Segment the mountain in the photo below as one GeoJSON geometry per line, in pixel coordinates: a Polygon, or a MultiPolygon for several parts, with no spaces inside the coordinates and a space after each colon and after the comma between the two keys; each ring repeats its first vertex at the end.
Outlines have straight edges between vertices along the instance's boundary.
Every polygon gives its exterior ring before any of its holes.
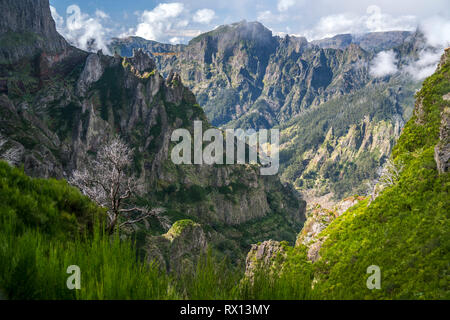
{"type": "Polygon", "coordinates": [[[242,22],[221,26],[191,40],[188,45],[165,45],[135,37],[114,40],[111,45],[113,50],[127,56],[132,48],[141,47],[152,55],[163,74],[168,74],[172,69],[179,73],[183,82],[191,89],[213,125],[226,128],[281,128],[282,143],[280,157],[282,180],[293,184],[314,202],[325,196],[334,204],[340,199],[356,193],[364,193],[366,183],[376,178],[378,169],[389,155],[402,127],[412,114],[412,98],[421,83],[399,73],[376,78],[371,73],[371,64],[379,51],[395,50],[399,68],[418,58],[420,51],[426,46],[422,34],[400,31],[382,32],[359,35],[339,35],[332,38],[309,42],[303,37],[287,36],[283,38],[274,35],[259,22],[242,22]]]}
{"type": "Polygon", "coordinates": [[[307,288],[308,295],[325,299],[448,299],[450,295],[448,281],[450,242],[448,226],[450,221],[449,170],[450,49],[446,49],[436,72],[424,81],[422,88],[417,94],[413,116],[405,126],[393,150],[391,162],[386,167],[378,184],[368,197],[349,197],[330,210],[317,205],[310,213],[294,249],[282,243],[269,241],[253,246],[247,258],[247,277],[258,281],[258,269],[277,268],[275,287],[280,286],[277,290],[292,298],[298,295],[294,288],[307,288]]]}
{"type": "MultiPolygon", "coordinates": [[[[295,191],[280,182],[277,176],[260,176],[258,167],[241,165],[219,166],[174,165],[169,156],[174,144],[170,140],[173,129],[184,128],[193,132],[193,120],[202,121],[204,130],[210,126],[194,95],[185,87],[177,74],[171,73],[165,78],[160,74],[153,59],[139,49],[131,57],[125,58],[81,51],[68,45],[55,31],[47,0],[22,2],[8,1],[1,15],[9,19],[24,18],[23,25],[11,24],[12,28],[1,36],[13,33],[21,40],[12,47],[2,47],[3,53],[10,60],[0,63],[0,80],[2,91],[0,97],[0,133],[2,142],[0,152],[12,154],[10,162],[24,166],[25,173],[35,177],[68,179],[73,171],[90,163],[101,145],[109,138],[118,134],[135,150],[133,171],[145,187],[137,198],[144,205],[165,207],[172,222],[179,219],[191,219],[203,226],[211,244],[232,258],[234,262],[238,261],[250,244],[270,237],[295,239],[295,235],[304,220],[304,202],[295,191]]],[[[158,234],[164,231],[152,224],[151,231],[142,226],[133,232],[144,238],[148,234],[158,234]]]]}
{"type": "Polygon", "coordinates": [[[50,13],[47,2],[43,1],[26,0],[22,1],[2,0],[2,18],[0,22],[0,63],[10,62],[14,62],[23,57],[27,57],[32,56],[42,50],[51,53],[60,53],[69,48],[69,46],[62,36],[58,34],[55,27],[55,23],[50,13]]]}
{"type": "Polygon", "coordinates": [[[401,45],[410,38],[413,37],[413,33],[406,31],[391,31],[387,32],[375,32],[357,35],[347,34],[336,35],[336,36],[319,40],[312,41],[313,44],[325,49],[325,48],[338,49],[344,50],[353,43],[359,45],[363,50],[376,53],[382,51],[393,49],[401,45]]]}

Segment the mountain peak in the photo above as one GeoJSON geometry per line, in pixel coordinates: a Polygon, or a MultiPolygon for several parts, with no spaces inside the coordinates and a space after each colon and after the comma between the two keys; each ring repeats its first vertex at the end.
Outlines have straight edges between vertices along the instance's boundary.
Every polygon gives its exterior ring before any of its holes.
{"type": "Polygon", "coordinates": [[[242,20],[242,21],[226,25],[222,25],[211,31],[202,34],[192,39],[189,43],[190,45],[199,42],[204,41],[207,39],[217,40],[220,42],[232,42],[236,43],[242,40],[247,40],[267,43],[272,40],[272,32],[262,24],[256,21],[252,22],[247,22],[246,20],[242,20]]]}

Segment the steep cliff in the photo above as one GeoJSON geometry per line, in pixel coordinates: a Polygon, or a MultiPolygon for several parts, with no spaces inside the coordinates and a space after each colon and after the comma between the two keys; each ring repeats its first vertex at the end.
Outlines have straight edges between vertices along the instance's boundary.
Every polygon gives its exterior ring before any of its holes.
{"type": "Polygon", "coordinates": [[[54,53],[60,53],[69,48],[69,46],[62,36],[57,33],[53,19],[51,15],[48,0],[44,1],[24,0],[26,1],[2,0],[1,5],[2,13],[0,23],[0,63],[10,62],[14,62],[24,57],[29,57],[44,51],[54,53]]]}

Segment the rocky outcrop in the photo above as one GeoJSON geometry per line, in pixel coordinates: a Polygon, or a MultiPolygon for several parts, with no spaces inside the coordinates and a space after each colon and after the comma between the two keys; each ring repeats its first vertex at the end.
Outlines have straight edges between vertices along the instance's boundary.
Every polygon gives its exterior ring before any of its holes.
{"type": "Polygon", "coordinates": [[[307,256],[308,260],[315,262],[320,259],[320,250],[327,237],[322,235],[321,232],[327,228],[334,220],[360,201],[364,200],[364,197],[356,197],[349,197],[341,201],[331,209],[324,208],[318,204],[308,210],[307,219],[302,230],[299,234],[296,241],[296,246],[307,246],[307,256]]]}
{"type": "MultiPolygon", "coordinates": [[[[294,180],[295,185],[307,191],[312,201],[316,198],[329,194],[339,200],[348,195],[357,193],[361,194],[366,191],[366,183],[377,177],[377,170],[389,156],[403,126],[403,119],[398,115],[395,122],[387,121],[375,121],[366,116],[359,124],[350,126],[345,133],[336,134],[334,128],[329,129],[323,141],[319,147],[315,146],[291,158],[290,164],[283,174],[285,180],[294,180]],[[298,166],[295,157],[302,159],[301,169],[296,172],[295,176],[291,176],[292,170],[298,166]],[[355,169],[360,168],[365,171],[358,175],[359,183],[355,186],[355,169]],[[347,190],[343,191],[341,186],[345,182],[348,186],[347,190]],[[351,166],[353,170],[346,173],[345,168],[351,166]]],[[[301,122],[285,129],[282,134],[286,143],[281,146],[281,150],[296,150],[298,143],[293,135],[297,127],[304,125],[301,122]]]]}
{"type": "Polygon", "coordinates": [[[406,64],[417,57],[417,52],[424,48],[425,40],[419,33],[401,32],[383,32],[360,35],[339,35],[331,39],[308,42],[306,38],[290,36],[282,37],[273,36],[269,30],[258,22],[241,22],[223,26],[194,38],[188,45],[165,45],[141,39],[116,39],[111,46],[128,55],[133,48],[140,47],[152,53],[161,72],[166,77],[174,71],[179,74],[183,83],[192,90],[212,124],[219,127],[246,128],[271,128],[278,125],[289,132],[295,131],[292,124],[297,122],[299,126],[312,125],[296,136],[285,137],[284,141],[291,142],[292,148],[283,150],[281,170],[284,179],[303,189],[311,189],[319,195],[330,192],[338,199],[357,193],[363,193],[362,186],[376,176],[377,167],[381,166],[412,110],[411,99],[416,88],[398,74],[381,78],[374,78],[371,73],[371,63],[377,53],[384,50],[395,50],[400,62],[406,64]],[[335,140],[353,135],[353,139],[330,159],[321,148],[324,143],[325,134],[331,128],[335,129],[335,140]],[[335,174],[327,170],[333,167],[343,173],[342,166],[359,166],[361,172],[348,178],[330,177],[335,174]],[[375,126],[381,131],[359,137],[361,130],[365,130],[368,115],[371,129],[375,126]],[[323,111],[334,109],[336,104],[349,106],[335,111],[323,111]],[[361,149],[348,152],[340,153],[343,149],[361,149]],[[320,152],[320,159],[312,159],[320,152]],[[325,132],[320,136],[316,133],[321,130],[325,132]],[[365,140],[360,148],[360,138],[365,140]],[[297,149],[309,147],[301,152],[297,149]],[[317,167],[314,160],[320,160],[317,167]],[[347,185],[335,187],[338,183],[347,185]]]}
{"type": "MultiPolygon", "coordinates": [[[[450,106],[446,106],[441,113],[441,121],[439,138],[439,142],[435,148],[435,156],[434,156],[437,166],[439,173],[449,172],[450,166],[450,106]]],[[[450,101],[450,97],[445,97],[444,95],[443,100],[448,102],[450,101]]],[[[446,95],[449,96],[449,94],[446,95]]]]}
{"type": "Polygon", "coordinates": [[[43,51],[55,54],[60,53],[69,48],[69,46],[62,36],[58,34],[55,27],[55,23],[51,15],[48,0],[24,0],[20,1],[12,0],[3,0],[1,5],[0,20],[0,63],[13,63],[22,58],[27,57],[31,57],[43,51]]]}
{"type": "Polygon", "coordinates": [[[160,267],[169,272],[173,272],[177,274],[193,272],[196,264],[199,258],[206,253],[208,245],[205,234],[200,224],[195,223],[191,220],[180,220],[175,223],[167,233],[161,236],[150,236],[148,237],[144,248],[146,252],[148,262],[154,262],[158,263],[160,267]]]}
{"type": "Polygon", "coordinates": [[[260,244],[256,244],[252,245],[251,249],[247,255],[246,262],[245,275],[247,279],[252,279],[255,274],[258,270],[263,270],[266,272],[274,271],[282,264],[284,257],[285,259],[286,252],[282,244],[278,241],[268,240],[260,244]]]}
{"type": "Polygon", "coordinates": [[[408,38],[413,36],[413,32],[403,31],[390,31],[386,32],[374,32],[366,34],[357,35],[345,34],[319,40],[312,41],[312,43],[322,48],[330,48],[343,50],[350,46],[352,43],[360,46],[364,50],[373,52],[386,51],[402,45],[408,38]]]}
{"type": "MultiPolygon", "coordinates": [[[[435,159],[439,173],[449,172],[450,166],[450,93],[447,93],[442,96],[445,105],[441,113],[441,120],[439,132],[439,141],[435,148],[435,159]]],[[[441,58],[440,62],[438,66],[438,71],[445,66],[450,60],[450,48],[447,48],[441,58]]]]}
{"type": "Polygon", "coordinates": [[[85,65],[77,84],[77,92],[80,96],[84,96],[87,90],[89,89],[90,85],[96,82],[100,79],[103,74],[105,68],[101,61],[101,57],[102,55],[100,51],[96,54],[91,54],[87,57],[85,65]]]}

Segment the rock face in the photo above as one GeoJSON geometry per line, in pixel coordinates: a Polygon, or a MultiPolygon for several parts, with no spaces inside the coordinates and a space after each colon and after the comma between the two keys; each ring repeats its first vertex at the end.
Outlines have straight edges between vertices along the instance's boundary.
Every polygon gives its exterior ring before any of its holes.
{"type": "MultiPolygon", "coordinates": [[[[440,127],[439,142],[435,148],[435,159],[439,173],[448,172],[450,167],[450,93],[446,93],[442,98],[447,105],[441,113],[441,122],[440,127]]],[[[447,48],[444,55],[442,57],[439,65],[438,70],[442,68],[450,59],[450,48],[447,48]]]]}
{"type": "Polygon", "coordinates": [[[441,173],[448,172],[450,167],[450,107],[446,107],[441,113],[441,121],[439,142],[435,149],[435,160],[437,164],[438,171],[441,173]]]}
{"type": "Polygon", "coordinates": [[[86,61],[85,66],[81,74],[77,84],[77,91],[80,96],[84,96],[91,84],[97,82],[102,76],[104,71],[104,67],[101,62],[101,54],[91,54],[87,57],[86,61]]]}
{"type": "Polygon", "coordinates": [[[403,126],[403,119],[398,115],[395,122],[385,120],[377,121],[367,116],[358,124],[352,125],[344,131],[339,132],[332,127],[328,131],[320,145],[309,144],[310,148],[304,148],[303,141],[308,140],[302,134],[306,133],[302,121],[296,122],[291,126],[286,127],[281,134],[285,143],[280,147],[287,155],[287,166],[283,172],[283,179],[294,181],[294,185],[311,194],[310,200],[316,202],[313,198],[318,198],[327,194],[335,198],[340,199],[355,193],[364,194],[367,188],[366,183],[377,177],[377,170],[389,156],[403,126]]]}
{"type": "Polygon", "coordinates": [[[341,215],[350,208],[357,204],[360,201],[365,199],[362,197],[348,197],[340,202],[331,209],[324,208],[319,205],[315,205],[315,207],[309,209],[307,215],[307,219],[302,230],[297,237],[296,246],[306,246],[308,250],[307,252],[307,256],[310,261],[315,262],[321,258],[319,252],[327,237],[321,235],[321,232],[329,226],[331,222],[341,215]]]}
{"type": "Polygon", "coordinates": [[[252,245],[251,249],[247,256],[246,261],[246,268],[245,274],[247,279],[252,279],[256,271],[262,269],[268,271],[272,269],[276,269],[281,264],[286,252],[282,244],[278,241],[268,240],[260,244],[256,244],[252,245]]]}
{"type": "Polygon", "coordinates": [[[0,18],[0,62],[14,62],[23,57],[29,57],[44,51],[54,53],[60,53],[69,47],[66,41],[56,32],[55,23],[51,15],[48,0],[25,0],[21,1],[9,0],[2,0],[0,18]]]}
{"type": "Polygon", "coordinates": [[[164,270],[178,274],[188,272],[192,272],[199,258],[206,253],[208,245],[205,234],[200,224],[195,223],[191,220],[180,220],[175,223],[167,233],[161,236],[154,236],[148,237],[145,247],[147,258],[149,262],[154,261],[160,265],[164,270]]]}
{"type": "Polygon", "coordinates": [[[374,32],[366,34],[358,35],[344,34],[335,36],[331,38],[327,38],[320,40],[312,41],[312,43],[322,48],[326,48],[339,49],[343,50],[350,46],[352,43],[360,46],[364,50],[371,52],[376,52],[389,50],[401,45],[411,37],[414,35],[410,32],[404,31],[392,31],[390,32],[374,32]]]}

